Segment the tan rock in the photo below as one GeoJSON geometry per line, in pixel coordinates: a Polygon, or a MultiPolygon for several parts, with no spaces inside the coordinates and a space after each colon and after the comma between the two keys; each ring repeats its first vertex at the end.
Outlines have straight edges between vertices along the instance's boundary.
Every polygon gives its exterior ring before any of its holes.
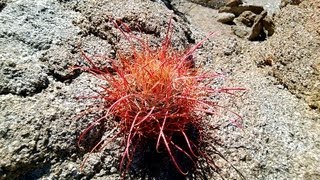
{"type": "Polygon", "coordinates": [[[218,16],[217,21],[222,23],[229,24],[227,23],[232,23],[235,17],[235,15],[231,13],[219,13],[218,16]]]}
{"type": "Polygon", "coordinates": [[[241,38],[245,38],[249,33],[250,32],[250,28],[249,28],[245,26],[232,26],[231,28],[234,34],[239,37],[241,38]]]}
{"type": "Polygon", "coordinates": [[[267,16],[263,19],[263,27],[265,31],[268,36],[272,36],[274,34],[275,30],[275,25],[272,20],[271,17],[267,16]]]}
{"type": "Polygon", "coordinates": [[[242,6],[230,7],[224,6],[226,7],[221,7],[219,10],[219,12],[223,12],[232,13],[236,15],[237,16],[238,16],[244,12],[246,11],[250,11],[256,14],[259,14],[265,9],[261,6],[248,5],[244,5],[242,6]]]}
{"type": "Polygon", "coordinates": [[[252,27],[252,26],[257,15],[250,11],[244,11],[239,17],[235,18],[234,22],[237,24],[241,24],[240,25],[242,24],[248,27],[252,27]]]}
{"type": "Polygon", "coordinates": [[[257,15],[257,16],[254,21],[254,24],[253,24],[251,32],[248,38],[250,40],[256,40],[260,35],[263,31],[263,20],[267,15],[267,11],[263,11],[261,14],[257,15]]]}

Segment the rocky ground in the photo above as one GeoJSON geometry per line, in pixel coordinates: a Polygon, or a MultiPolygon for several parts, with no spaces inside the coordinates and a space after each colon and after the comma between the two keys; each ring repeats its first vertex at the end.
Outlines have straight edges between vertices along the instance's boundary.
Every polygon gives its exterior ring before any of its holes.
{"type": "MultiPolygon", "coordinates": [[[[236,97],[227,97],[220,100],[222,104],[239,113],[243,118],[243,129],[228,125],[221,126],[213,133],[223,144],[216,146],[229,162],[218,157],[214,158],[221,169],[220,173],[205,172],[197,179],[220,179],[220,175],[226,179],[240,179],[239,174],[231,166],[236,167],[246,179],[320,179],[320,114],[320,0],[284,3],[280,10],[280,1],[265,1],[263,5],[275,27],[274,34],[248,41],[248,35],[252,33],[253,25],[247,27],[235,20],[236,15],[226,25],[217,21],[221,16],[217,9],[202,6],[189,1],[179,0],[166,1],[114,0],[95,1],[91,0],[1,0],[0,5],[0,179],[121,179],[118,171],[119,155],[122,149],[116,141],[102,152],[89,154],[89,149],[99,136],[93,134],[84,149],[80,149],[76,144],[80,133],[98,114],[79,119],[75,118],[93,102],[89,100],[79,100],[74,97],[91,95],[100,82],[88,74],[69,70],[72,66],[85,64],[80,49],[98,59],[104,56],[114,58],[118,50],[126,50],[128,43],[111,22],[111,18],[116,18],[128,24],[137,36],[148,38],[153,46],[157,46],[164,37],[170,16],[174,18],[174,47],[180,49],[187,48],[204,38],[208,32],[217,32],[195,54],[197,66],[220,72],[226,75],[225,86],[243,87],[248,90],[236,97]],[[90,156],[82,172],[79,168],[85,155],[90,156]],[[239,36],[239,32],[244,32],[244,36],[239,36]]],[[[160,179],[169,179],[174,176],[170,169],[163,168],[160,179]]],[[[251,23],[262,24],[259,33],[266,29],[262,20],[258,22],[255,17],[251,23]]],[[[261,5],[249,0],[242,5],[261,5]]],[[[211,117],[212,122],[223,121],[217,117],[211,117]]],[[[224,6],[227,1],[220,1],[218,7],[224,6]]],[[[105,135],[112,131],[107,125],[105,135]]],[[[226,114],[227,119],[233,114],[226,114]]]]}

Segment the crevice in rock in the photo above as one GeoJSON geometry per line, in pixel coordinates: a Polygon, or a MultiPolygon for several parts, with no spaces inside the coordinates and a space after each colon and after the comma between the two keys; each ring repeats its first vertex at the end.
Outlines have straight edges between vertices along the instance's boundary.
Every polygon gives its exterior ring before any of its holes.
{"type": "Polygon", "coordinates": [[[51,168],[51,164],[50,163],[46,163],[44,164],[43,164],[36,166],[30,170],[23,174],[18,177],[19,180],[23,180],[38,179],[44,176],[44,175],[49,173],[51,168]]]}
{"type": "MultiPolygon", "coordinates": [[[[183,21],[189,24],[190,24],[190,23],[186,17],[184,13],[180,12],[174,5],[171,0],[159,0],[162,1],[164,4],[168,9],[173,11],[174,13],[175,14],[179,16],[179,17],[183,19],[183,21]]],[[[155,2],[158,0],[153,0],[151,1],[155,2]]]]}
{"type": "Polygon", "coordinates": [[[54,80],[58,81],[59,82],[65,83],[70,82],[75,79],[81,75],[81,71],[79,70],[74,70],[73,73],[69,74],[64,76],[58,73],[54,73],[56,72],[53,70],[49,70],[49,71],[48,75],[54,78],[54,80]]]}
{"type": "Polygon", "coordinates": [[[196,44],[195,43],[196,41],[195,40],[192,36],[192,33],[189,29],[184,31],[185,36],[187,39],[188,43],[196,44]]]}

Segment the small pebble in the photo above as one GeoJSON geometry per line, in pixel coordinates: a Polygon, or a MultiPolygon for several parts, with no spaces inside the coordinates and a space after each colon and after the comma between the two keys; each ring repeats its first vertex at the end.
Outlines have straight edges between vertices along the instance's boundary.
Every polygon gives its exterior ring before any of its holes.
{"type": "Polygon", "coordinates": [[[118,170],[114,167],[111,167],[110,172],[110,173],[114,173],[118,170]]]}

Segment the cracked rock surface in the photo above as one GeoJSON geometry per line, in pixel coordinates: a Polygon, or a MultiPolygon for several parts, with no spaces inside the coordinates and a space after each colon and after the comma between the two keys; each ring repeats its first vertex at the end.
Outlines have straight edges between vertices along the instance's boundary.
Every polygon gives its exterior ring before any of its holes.
{"type": "MultiPolygon", "coordinates": [[[[173,16],[173,44],[175,48],[182,49],[190,47],[204,38],[207,33],[215,31],[215,35],[195,52],[196,66],[226,74],[225,86],[243,87],[248,90],[239,96],[219,100],[243,117],[243,129],[237,128],[226,123],[228,118],[212,117],[212,121],[227,124],[214,130],[217,137],[212,137],[221,141],[217,148],[229,162],[215,156],[216,164],[222,168],[218,173],[203,171],[202,175],[209,179],[240,179],[239,175],[231,166],[236,167],[246,179],[320,179],[320,170],[318,164],[320,157],[320,58],[320,31],[319,0],[304,1],[297,5],[287,5],[280,10],[278,1],[263,1],[265,7],[273,7],[275,30],[274,35],[262,42],[252,42],[236,37],[229,26],[217,22],[218,10],[201,6],[186,0],[152,0],[148,1],[140,0],[129,1],[125,0],[40,0],[0,0],[0,179],[121,179],[118,168],[120,154],[122,150],[120,140],[116,139],[101,152],[88,153],[93,145],[112,130],[107,124],[103,132],[99,126],[88,138],[86,146],[81,150],[77,145],[78,136],[89,124],[99,116],[100,111],[85,118],[76,118],[95,101],[88,99],[80,100],[75,97],[93,95],[101,82],[88,74],[70,70],[73,67],[85,64],[81,51],[101,62],[101,66],[108,66],[102,57],[115,58],[118,51],[128,52],[129,45],[121,33],[112,24],[113,18],[126,23],[137,37],[148,38],[152,47],[159,46],[166,33],[169,18],[173,16]],[[80,167],[84,157],[89,157],[82,171],[80,167]]],[[[168,179],[179,176],[166,167],[160,169],[159,179],[168,179]]],[[[260,2],[247,0],[245,4],[256,5],[260,2]]],[[[144,179],[141,175],[130,179],[144,179]]],[[[198,176],[194,179],[202,179],[198,176]]]]}

